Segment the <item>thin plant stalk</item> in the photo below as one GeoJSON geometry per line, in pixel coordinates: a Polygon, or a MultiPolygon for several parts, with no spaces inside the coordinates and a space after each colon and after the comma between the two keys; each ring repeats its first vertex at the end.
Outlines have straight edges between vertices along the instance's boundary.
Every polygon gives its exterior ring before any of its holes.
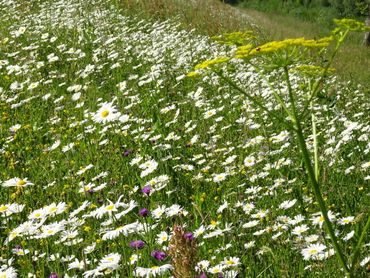
{"type": "MultiPolygon", "coordinates": [[[[312,112],[311,116],[312,124],[313,143],[314,149],[314,169],[316,181],[319,182],[319,167],[318,148],[317,135],[316,122],[316,118],[313,112],[312,112]]],[[[313,104],[312,107],[313,109],[313,104]]]]}
{"type": "Polygon", "coordinates": [[[330,237],[337,256],[344,270],[349,277],[353,277],[349,268],[346,262],[345,257],[336,237],[333,226],[328,216],[328,211],[320,189],[320,186],[316,178],[314,169],[313,169],[310,157],[305,140],[301,123],[297,112],[294,98],[289,76],[288,68],[284,67],[285,76],[287,83],[289,98],[291,103],[294,120],[296,126],[295,131],[298,138],[299,147],[303,156],[304,163],[306,167],[309,178],[311,182],[315,197],[317,201],[330,237]]]}
{"type": "Polygon", "coordinates": [[[358,259],[360,253],[361,247],[362,249],[363,242],[367,233],[367,231],[370,227],[370,216],[369,216],[364,228],[362,232],[355,248],[352,255],[351,268],[351,272],[353,273],[355,269],[355,265],[358,259]]]}
{"type": "Polygon", "coordinates": [[[320,79],[316,81],[310,95],[306,104],[304,108],[303,109],[303,114],[304,116],[307,111],[309,106],[319,90],[320,86],[320,84],[324,81],[325,77],[328,72],[330,67],[333,62],[336,55],[338,51],[345,39],[349,32],[349,30],[346,30],[337,41],[331,56],[330,57],[320,77],[320,79]]]}
{"type": "Polygon", "coordinates": [[[336,44],[328,62],[326,64],[319,79],[310,88],[310,93],[306,102],[303,107],[302,112],[298,115],[296,102],[293,90],[290,81],[289,70],[287,65],[283,66],[285,77],[287,84],[288,93],[291,109],[288,109],[280,95],[273,89],[273,95],[276,100],[282,107],[289,118],[290,122],[285,121],[282,117],[277,115],[265,107],[263,103],[254,97],[250,95],[241,88],[232,80],[223,75],[221,71],[215,70],[214,72],[232,87],[245,95],[252,102],[266,112],[269,117],[278,120],[286,126],[290,130],[294,131],[298,140],[298,146],[302,154],[308,175],[315,197],[324,220],[325,226],[330,238],[337,257],[347,277],[354,277],[354,273],[355,265],[364,241],[367,230],[370,228],[370,216],[362,232],[352,255],[352,264],[349,268],[349,265],[335,233],[334,228],[328,216],[328,209],[323,198],[320,187],[319,176],[319,163],[318,146],[316,122],[316,118],[313,112],[311,114],[312,132],[313,136],[314,154],[314,160],[312,161],[311,156],[306,143],[301,122],[302,119],[306,118],[309,108],[313,109],[314,99],[316,96],[321,84],[324,80],[331,64],[345,38],[349,32],[349,28],[338,36],[336,44]]]}

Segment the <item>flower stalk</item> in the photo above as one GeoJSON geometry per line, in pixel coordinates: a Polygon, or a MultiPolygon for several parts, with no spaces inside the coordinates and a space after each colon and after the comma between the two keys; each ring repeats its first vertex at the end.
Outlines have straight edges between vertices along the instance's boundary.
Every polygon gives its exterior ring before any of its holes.
{"type": "Polygon", "coordinates": [[[316,199],[319,205],[320,210],[324,219],[325,224],[338,258],[345,272],[349,277],[353,277],[351,274],[341,247],[335,234],[334,229],[330,220],[328,216],[328,211],[320,189],[320,186],[318,182],[317,176],[311,162],[310,156],[305,140],[302,127],[297,111],[289,76],[288,68],[284,66],[284,71],[288,89],[289,97],[292,108],[293,121],[296,126],[295,130],[299,145],[307,171],[314,193],[316,199]]]}

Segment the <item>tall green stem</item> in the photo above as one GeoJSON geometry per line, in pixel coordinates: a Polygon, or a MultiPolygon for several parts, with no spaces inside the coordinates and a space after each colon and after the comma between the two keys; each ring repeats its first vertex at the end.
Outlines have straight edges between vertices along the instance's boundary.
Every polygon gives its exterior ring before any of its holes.
{"type": "Polygon", "coordinates": [[[319,166],[318,149],[317,134],[316,123],[316,119],[314,114],[313,111],[311,115],[312,125],[313,140],[314,150],[314,169],[316,181],[319,182],[319,166]]]}
{"type": "Polygon", "coordinates": [[[357,261],[358,257],[360,253],[361,247],[362,249],[363,241],[365,240],[365,236],[367,232],[367,231],[370,227],[370,217],[368,217],[368,219],[358,241],[354,251],[351,263],[351,271],[353,274],[355,267],[355,265],[357,261]]]}
{"type": "Polygon", "coordinates": [[[350,30],[346,30],[338,39],[334,49],[321,75],[320,79],[316,81],[310,95],[308,100],[304,108],[303,109],[303,116],[306,113],[308,108],[311,103],[312,99],[316,96],[317,92],[319,91],[320,85],[324,80],[326,75],[328,72],[330,67],[333,62],[336,55],[339,49],[350,30]]]}
{"type": "Polygon", "coordinates": [[[292,119],[296,126],[295,131],[297,136],[300,149],[303,156],[304,161],[308,174],[310,180],[312,185],[315,197],[319,205],[322,214],[330,237],[337,256],[346,273],[349,277],[353,277],[347,265],[346,260],[343,253],[341,248],[339,245],[338,240],[335,234],[334,229],[328,216],[328,211],[324,200],[321,193],[320,186],[315,176],[315,173],[311,163],[310,157],[305,140],[300,120],[297,112],[289,75],[288,68],[284,66],[285,77],[287,82],[289,97],[291,103],[293,115],[294,119],[292,119]]]}
{"type": "Polygon", "coordinates": [[[286,122],[285,120],[274,113],[265,107],[262,103],[252,96],[248,94],[234,82],[229,78],[224,75],[223,75],[221,71],[214,71],[217,75],[229,84],[230,86],[246,96],[247,98],[260,108],[267,113],[268,117],[271,117],[269,118],[277,120],[285,126],[290,130],[295,128],[293,127],[287,123],[286,122]]]}

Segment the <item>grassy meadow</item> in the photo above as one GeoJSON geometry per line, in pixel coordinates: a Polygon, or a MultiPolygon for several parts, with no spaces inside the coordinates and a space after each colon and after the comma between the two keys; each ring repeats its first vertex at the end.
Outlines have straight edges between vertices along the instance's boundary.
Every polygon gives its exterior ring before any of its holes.
{"type": "Polygon", "coordinates": [[[71,0],[0,0],[0,220],[0,278],[27,277],[167,277],[184,278],[203,277],[368,277],[370,265],[369,210],[370,196],[370,116],[369,87],[339,78],[330,64],[336,41],[345,36],[349,23],[339,23],[340,29],[329,38],[321,40],[292,40],[268,43],[266,33],[253,22],[253,16],[218,2],[209,0],[214,9],[205,10],[197,1],[71,0]],[[247,29],[254,31],[211,38],[216,35],[247,29]]]}

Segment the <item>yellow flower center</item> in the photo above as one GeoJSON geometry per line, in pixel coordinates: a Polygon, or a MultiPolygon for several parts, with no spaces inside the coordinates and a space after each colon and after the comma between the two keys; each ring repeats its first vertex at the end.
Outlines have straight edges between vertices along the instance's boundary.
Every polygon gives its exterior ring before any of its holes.
{"type": "MultiPolygon", "coordinates": [[[[4,205],[2,206],[0,206],[0,212],[3,212],[7,210],[8,208],[8,206],[4,205]]],[[[0,278],[1,278],[1,277],[0,276],[0,278]]]]}
{"type": "Polygon", "coordinates": [[[110,211],[114,209],[114,204],[108,206],[107,205],[105,209],[108,211],[110,211]]]}
{"type": "Polygon", "coordinates": [[[104,118],[105,118],[109,115],[109,111],[108,110],[104,110],[101,112],[101,116],[104,118]]]}
{"type": "Polygon", "coordinates": [[[318,250],[314,249],[313,249],[309,251],[309,254],[313,255],[314,254],[318,253],[318,250]]]}
{"type": "Polygon", "coordinates": [[[158,266],[154,266],[150,268],[153,270],[155,270],[159,268],[158,266]]]}
{"type": "Polygon", "coordinates": [[[49,213],[53,213],[57,211],[57,207],[54,207],[49,209],[49,213]]]}
{"type": "Polygon", "coordinates": [[[17,186],[24,186],[26,183],[26,181],[25,181],[21,179],[21,181],[20,179],[17,183],[17,186]]]}

